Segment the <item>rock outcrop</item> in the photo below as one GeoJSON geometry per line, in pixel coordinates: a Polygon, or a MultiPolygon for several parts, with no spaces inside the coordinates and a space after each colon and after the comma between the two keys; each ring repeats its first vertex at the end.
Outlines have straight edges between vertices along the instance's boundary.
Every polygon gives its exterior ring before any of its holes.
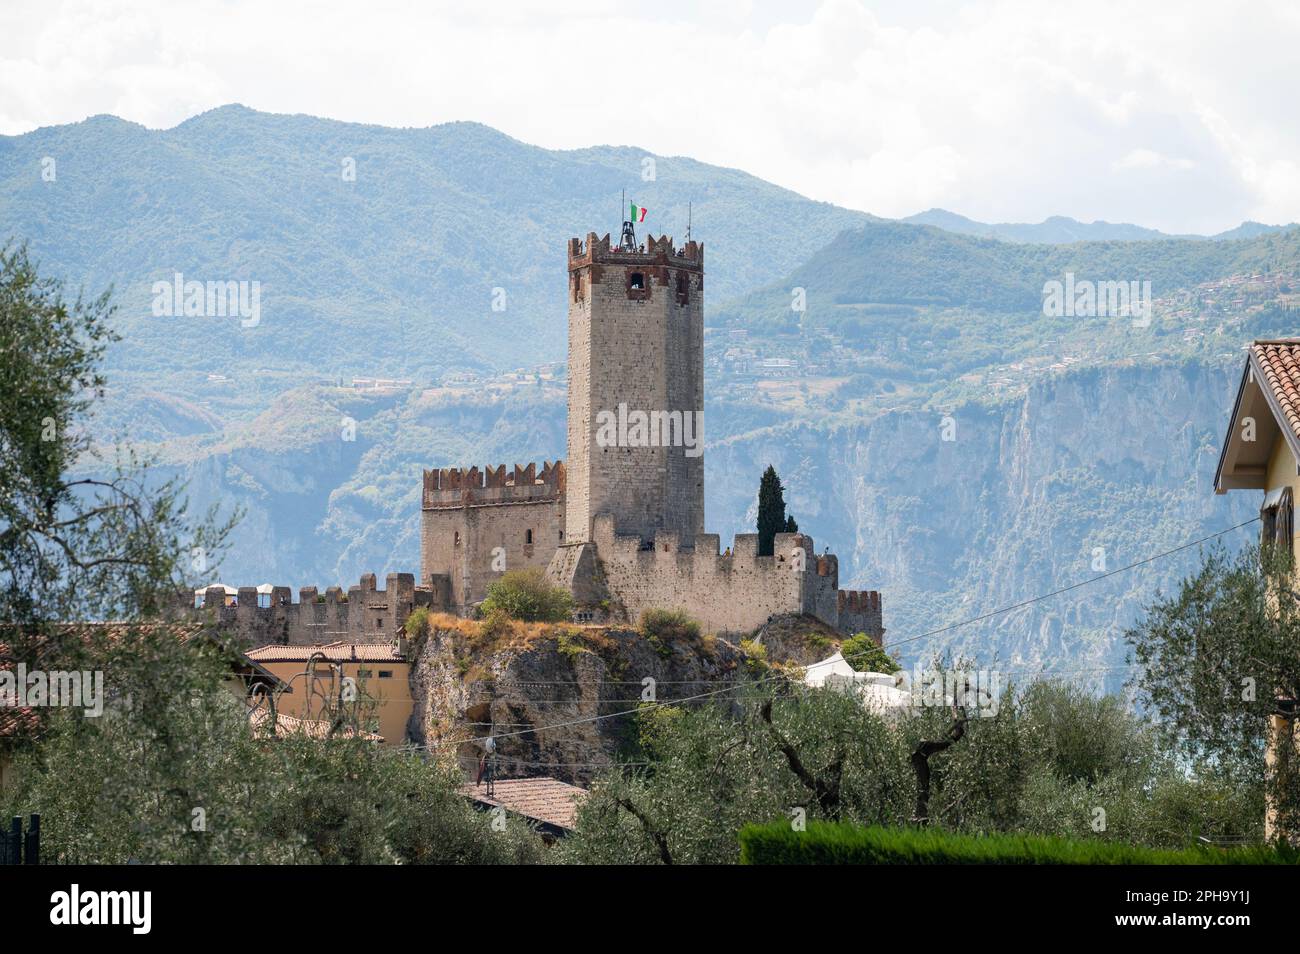
{"type": "Polygon", "coordinates": [[[744,646],[710,635],[658,639],[627,628],[513,623],[490,624],[435,615],[428,634],[416,642],[411,676],[414,710],[408,732],[414,742],[439,753],[453,754],[463,771],[473,776],[489,735],[495,739],[499,777],[547,775],[582,785],[634,744],[637,718],[629,713],[643,703],[690,699],[682,705],[701,704],[713,698],[727,704],[735,695],[727,690],[743,680],[772,674],[772,664],[805,664],[832,653],[840,635],[816,620],[799,617],[776,619],[744,646]]]}

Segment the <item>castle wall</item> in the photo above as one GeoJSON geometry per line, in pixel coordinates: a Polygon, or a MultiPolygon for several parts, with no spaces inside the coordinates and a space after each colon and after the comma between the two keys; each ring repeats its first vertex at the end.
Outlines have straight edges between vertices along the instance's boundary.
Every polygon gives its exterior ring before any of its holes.
{"type": "Polygon", "coordinates": [[[682,609],[710,632],[748,633],[762,625],[773,615],[809,614],[846,633],[869,632],[879,642],[883,637],[878,594],[839,591],[837,560],[832,556],[816,557],[812,538],[803,534],[776,534],[773,556],[758,556],[757,534],[737,535],[731,553],[720,555],[718,534],[699,534],[684,548],[678,534],[663,531],[655,535],[652,549],[645,548],[638,537],[620,535],[612,518],[603,515],[595,519],[594,540],[610,598],[622,606],[629,620],[636,623],[645,609],[682,609]]]}
{"type": "Polygon", "coordinates": [[[388,574],[385,589],[377,589],[375,574],[363,574],[358,585],[350,587],[345,597],[341,587],[330,587],[321,595],[315,587],[303,587],[295,603],[289,587],[277,586],[261,606],[257,587],[239,587],[236,605],[226,605],[224,588],[214,586],[206,590],[202,607],[196,608],[187,596],[187,611],[211,621],[239,647],[245,649],[268,645],[306,645],[344,640],[359,643],[390,643],[397,638],[398,631],[414,607],[425,606],[436,609],[446,609],[437,587],[416,587],[414,576],[408,573],[388,574]]]}
{"type": "Polygon", "coordinates": [[[703,247],[695,242],[676,250],[668,237],[647,237],[643,250],[622,251],[590,232],[585,243],[572,238],[569,250],[569,374],[568,469],[570,485],[566,508],[566,529],[570,542],[590,541],[595,518],[602,513],[613,515],[621,532],[648,540],[656,531],[665,530],[691,537],[703,530],[703,247]],[[673,415],[671,433],[658,432],[649,444],[637,440],[634,429],[621,428],[618,443],[601,440],[602,413],[620,414],[673,415]],[[695,451],[689,454],[685,439],[694,438],[695,451]]]}
{"type": "Polygon", "coordinates": [[[507,471],[505,466],[425,471],[421,529],[421,581],[437,576],[448,578],[450,606],[455,612],[466,613],[486,596],[488,585],[507,571],[534,567],[545,569],[559,544],[563,541],[565,466],[560,462],[544,463],[539,472],[534,463],[507,471]]]}

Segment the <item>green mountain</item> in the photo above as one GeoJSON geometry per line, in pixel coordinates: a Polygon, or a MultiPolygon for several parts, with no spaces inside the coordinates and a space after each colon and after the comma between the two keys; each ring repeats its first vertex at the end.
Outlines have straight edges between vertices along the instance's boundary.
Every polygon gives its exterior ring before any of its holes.
{"type": "Polygon", "coordinates": [[[1172,240],[1124,242],[1086,242],[1068,245],[1027,245],[954,234],[934,227],[875,221],[847,231],[784,278],[724,306],[719,321],[743,314],[743,321],[778,328],[793,328],[802,317],[791,309],[791,288],[804,287],[809,311],[822,307],[841,311],[841,323],[855,306],[940,306],[1025,314],[1036,322],[1041,316],[1044,283],[1064,280],[1067,273],[1091,281],[1150,281],[1154,298],[1235,275],[1284,272],[1300,258],[1300,229],[1269,233],[1247,240],[1215,242],[1172,240]]]}
{"type": "Polygon", "coordinates": [[[425,129],[396,129],[256,112],[239,105],[205,112],[169,130],[151,130],[107,115],[0,140],[0,221],[4,236],[27,239],[38,258],[59,275],[88,288],[117,287],[123,341],[112,357],[117,370],[168,377],[192,399],[206,400],[192,385],[214,372],[237,379],[241,389],[257,386],[253,373],[287,376],[279,382],[358,375],[431,381],[450,369],[499,369],[563,359],[567,239],[593,230],[617,232],[621,221],[620,191],[649,210],[642,232],[684,234],[690,217],[696,236],[706,240],[713,296],[722,299],[778,278],[843,229],[870,220],[863,214],[812,201],[741,172],[622,146],[554,152],[525,144],[476,123],[453,123],[425,129]],[[152,284],[171,281],[178,271],[188,280],[260,282],[260,323],[245,329],[236,319],[155,317],[152,284]],[[52,182],[42,175],[52,159],[52,182]]]}

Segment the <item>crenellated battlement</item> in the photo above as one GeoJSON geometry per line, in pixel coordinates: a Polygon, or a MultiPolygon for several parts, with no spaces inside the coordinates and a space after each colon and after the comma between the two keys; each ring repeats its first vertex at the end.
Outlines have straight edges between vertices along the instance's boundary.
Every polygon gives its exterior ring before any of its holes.
{"type": "Polygon", "coordinates": [[[878,645],[882,644],[884,631],[881,599],[878,591],[839,590],[837,594],[837,604],[838,626],[845,633],[853,634],[864,632],[872,635],[878,645]]]}
{"type": "MultiPolygon", "coordinates": [[[[648,543],[638,536],[618,534],[613,516],[604,513],[594,518],[594,553],[598,554],[608,591],[623,607],[633,623],[648,608],[681,607],[712,631],[749,632],[776,615],[805,614],[814,616],[846,633],[869,632],[879,641],[883,635],[879,593],[838,590],[838,559],[832,554],[816,555],[814,538],[804,533],[776,533],[771,556],[758,555],[758,534],[737,534],[730,549],[721,552],[718,534],[697,534],[687,544],[678,533],[658,531],[648,543]]],[[[577,590],[590,589],[578,578],[581,567],[594,565],[578,551],[592,543],[576,543],[559,549],[552,579],[577,590]]]]}
{"type": "Polygon", "coordinates": [[[413,573],[389,573],[384,590],[378,588],[376,574],[366,573],[345,593],[340,586],[330,586],[321,594],[315,586],[302,586],[295,602],[290,586],[243,586],[233,590],[223,585],[212,585],[181,598],[185,609],[233,632],[242,644],[249,647],[272,644],[301,645],[334,641],[344,638],[354,642],[392,642],[415,606],[445,608],[447,599],[442,580],[431,580],[429,586],[417,587],[413,573]]]}
{"type": "Polygon", "coordinates": [[[595,232],[589,232],[585,241],[575,237],[570,239],[568,249],[568,265],[570,271],[594,265],[620,265],[666,266],[702,272],[704,260],[704,243],[692,240],[677,248],[672,237],[664,234],[657,239],[649,234],[636,250],[621,250],[608,233],[599,238],[595,232]]]}
{"type": "Polygon", "coordinates": [[[841,613],[846,612],[860,613],[879,612],[881,607],[879,591],[852,591],[840,590],[838,594],[838,607],[841,613]]]}
{"type": "Polygon", "coordinates": [[[515,465],[511,471],[504,463],[496,466],[424,470],[423,475],[423,509],[442,509],[468,506],[560,500],[565,488],[565,473],[563,461],[544,461],[539,469],[536,464],[515,465]]]}

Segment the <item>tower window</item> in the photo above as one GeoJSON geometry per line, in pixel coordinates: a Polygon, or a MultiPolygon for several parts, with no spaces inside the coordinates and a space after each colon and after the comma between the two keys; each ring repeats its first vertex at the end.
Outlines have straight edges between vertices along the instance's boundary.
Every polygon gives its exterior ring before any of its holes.
{"type": "Polygon", "coordinates": [[[459,546],[461,541],[461,536],[459,531],[454,531],[454,546],[459,546]]]}
{"type": "Polygon", "coordinates": [[[525,533],[525,544],[533,544],[533,529],[527,529],[525,533]]]}
{"type": "Polygon", "coordinates": [[[650,287],[649,274],[641,271],[630,271],[626,273],[627,295],[630,300],[639,301],[650,300],[650,287]]]}
{"type": "Polygon", "coordinates": [[[684,272],[679,272],[677,276],[676,285],[676,297],[677,303],[684,305],[689,303],[689,297],[690,283],[688,275],[684,272]]]}

